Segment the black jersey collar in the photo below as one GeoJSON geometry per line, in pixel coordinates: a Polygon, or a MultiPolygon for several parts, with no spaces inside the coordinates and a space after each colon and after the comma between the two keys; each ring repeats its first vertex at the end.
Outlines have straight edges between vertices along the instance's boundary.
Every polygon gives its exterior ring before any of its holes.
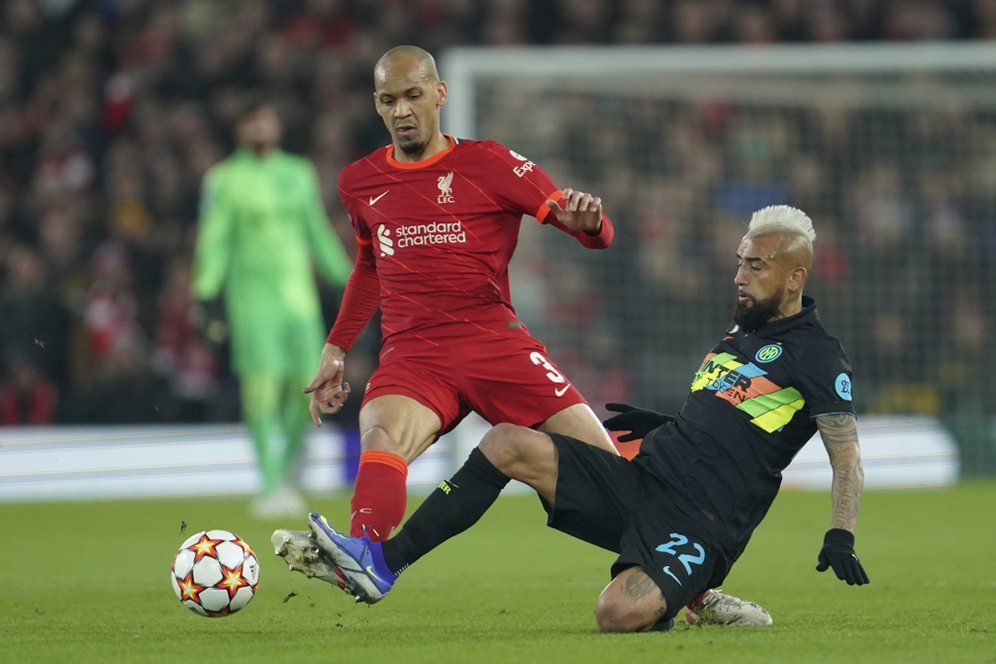
{"type": "MultiPolygon", "coordinates": [[[[817,317],[816,306],[815,300],[811,297],[807,296],[802,296],[802,307],[800,312],[789,317],[777,320],[762,326],[752,333],[759,337],[766,338],[780,334],[790,329],[811,321],[817,317]]],[[[746,333],[746,330],[739,330],[746,333]]]]}

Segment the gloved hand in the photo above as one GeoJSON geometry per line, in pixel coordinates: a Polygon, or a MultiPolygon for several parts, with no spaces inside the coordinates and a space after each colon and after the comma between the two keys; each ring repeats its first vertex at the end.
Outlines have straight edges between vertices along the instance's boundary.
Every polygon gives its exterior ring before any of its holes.
{"type": "Polygon", "coordinates": [[[846,530],[834,528],[826,532],[823,546],[819,554],[816,570],[822,572],[832,567],[838,579],[844,580],[850,585],[861,585],[870,583],[867,575],[854,551],[854,535],[846,530]]]}
{"type": "Polygon", "coordinates": [[[630,431],[631,433],[617,437],[620,442],[627,442],[644,438],[650,431],[674,420],[674,416],[639,408],[624,403],[607,403],[604,408],[620,414],[605,419],[602,423],[608,431],[630,431]]]}
{"type": "Polygon", "coordinates": [[[226,320],[225,309],[220,298],[209,300],[199,300],[195,305],[194,318],[200,340],[210,346],[220,346],[226,342],[228,337],[228,326],[226,320]]]}

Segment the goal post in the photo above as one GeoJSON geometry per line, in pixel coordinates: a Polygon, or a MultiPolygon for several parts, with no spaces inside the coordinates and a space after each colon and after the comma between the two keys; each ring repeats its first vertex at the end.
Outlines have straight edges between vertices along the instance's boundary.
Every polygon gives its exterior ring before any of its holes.
{"type": "Polygon", "coordinates": [[[728,321],[732,305],[736,244],[752,211],[772,203],[794,204],[812,215],[817,232],[815,272],[806,292],[816,297],[826,325],[841,340],[855,365],[855,399],[860,413],[921,414],[949,420],[973,446],[980,467],[996,474],[996,387],[988,336],[996,326],[996,45],[984,41],[901,45],[453,48],[440,56],[440,72],[450,91],[443,118],[444,130],[460,137],[497,139],[547,169],[558,183],[600,194],[617,227],[616,243],[606,252],[588,251],[535,224],[525,223],[511,271],[513,302],[529,328],[549,346],[551,356],[594,405],[623,398],[670,410],[680,405],[695,368],[728,321]]]}
{"type": "MultiPolygon", "coordinates": [[[[458,47],[447,50],[440,59],[440,73],[449,85],[449,99],[444,109],[444,123],[448,131],[470,138],[478,138],[477,88],[483,81],[520,83],[527,90],[545,89],[551,92],[577,87],[587,81],[609,86],[628,81],[630,86],[639,78],[649,78],[669,87],[697,74],[703,86],[686,89],[684,93],[695,97],[706,93],[711,87],[705,77],[727,78],[755,74],[810,77],[824,75],[841,75],[977,73],[991,81],[996,72],[996,44],[985,42],[962,42],[912,45],[851,44],[847,45],[721,46],[512,47],[458,47]]],[[[988,97],[991,104],[994,91],[976,87],[973,94],[988,97]]],[[[915,94],[914,98],[938,101],[929,95],[915,94]]]]}

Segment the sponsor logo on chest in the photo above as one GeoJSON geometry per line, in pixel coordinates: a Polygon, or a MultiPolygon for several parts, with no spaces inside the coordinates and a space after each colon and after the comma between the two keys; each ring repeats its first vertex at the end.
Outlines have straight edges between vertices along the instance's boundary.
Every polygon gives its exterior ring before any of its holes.
{"type": "Polygon", "coordinates": [[[382,224],[377,227],[376,234],[381,256],[394,256],[397,251],[414,247],[466,244],[466,232],[460,220],[450,221],[431,222],[426,224],[409,224],[399,226],[393,230],[382,224]]]}

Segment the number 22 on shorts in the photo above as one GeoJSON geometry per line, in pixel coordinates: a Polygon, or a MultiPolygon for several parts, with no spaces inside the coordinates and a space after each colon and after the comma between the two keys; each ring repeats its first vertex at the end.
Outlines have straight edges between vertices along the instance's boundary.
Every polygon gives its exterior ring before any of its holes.
{"type": "MultiPolygon", "coordinates": [[[[689,539],[682,534],[673,532],[670,535],[670,541],[656,547],[656,551],[676,557],[683,567],[687,576],[692,574],[692,565],[701,565],[705,560],[706,553],[703,547],[697,542],[691,542],[691,547],[695,550],[696,554],[686,553],[678,553],[676,547],[683,547],[689,543],[689,539]]],[[[683,585],[681,581],[671,570],[669,565],[662,567],[663,571],[676,581],[679,585],[683,585]]]]}

